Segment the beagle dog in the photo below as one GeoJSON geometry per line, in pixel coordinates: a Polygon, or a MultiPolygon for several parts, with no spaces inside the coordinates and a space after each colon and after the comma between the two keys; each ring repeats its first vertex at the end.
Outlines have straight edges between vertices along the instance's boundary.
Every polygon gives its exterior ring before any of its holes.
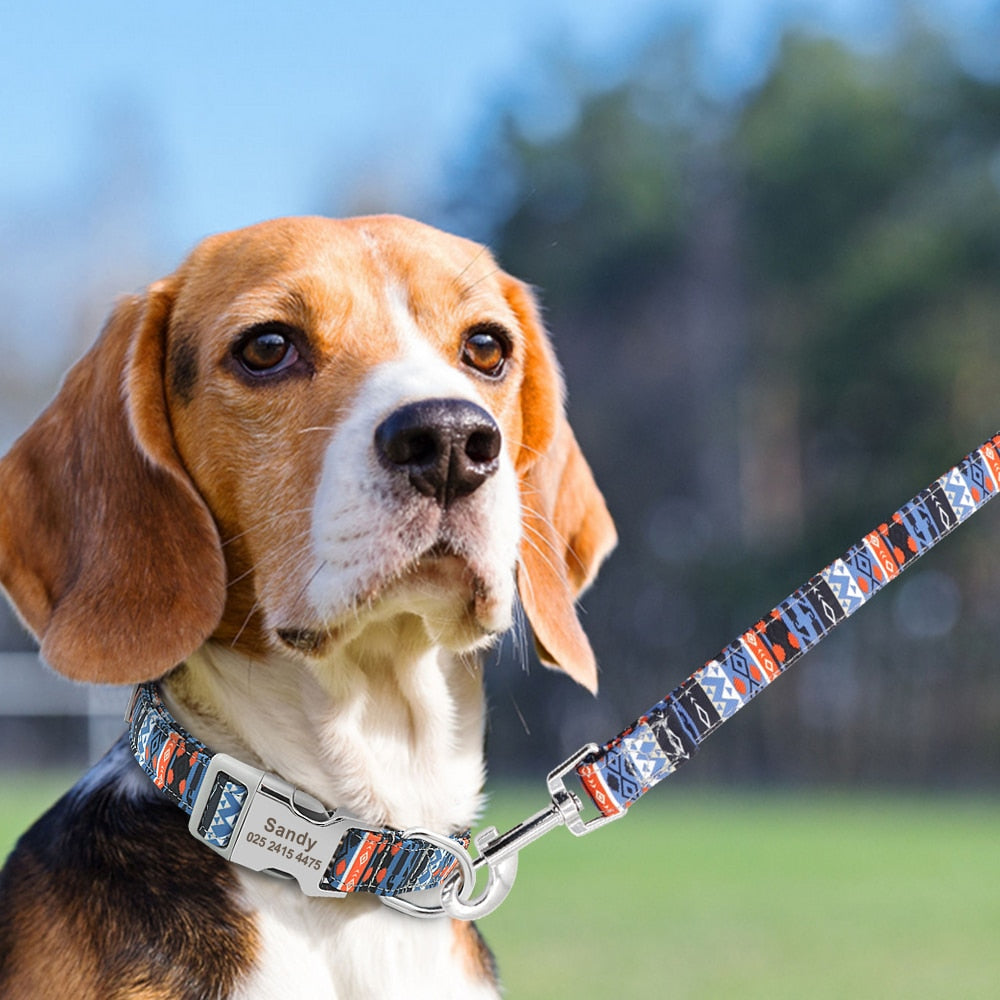
{"type": "Polygon", "coordinates": [[[482,803],[484,711],[480,653],[510,626],[519,600],[543,661],[596,690],[596,665],[573,604],[615,542],[613,523],[564,416],[561,377],[529,289],[499,269],[485,248],[400,217],[299,218],[272,221],[203,241],[174,274],[119,303],[94,347],[69,373],[55,399],[0,463],[0,582],[52,668],[77,681],[138,684],[129,733],[21,838],[0,876],[0,994],[7,1000],[224,1000],[268,998],[485,998],[499,995],[492,958],[472,925],[443,916],[422,920],[397,908],[430,913],[456,866],[447,846],[475,821],[482,803]],[[245,807],[240,860],[212,841],[212,829],[245,807]],[[383,906],[387,882],[399,889],[396,907],[383,906]]]}

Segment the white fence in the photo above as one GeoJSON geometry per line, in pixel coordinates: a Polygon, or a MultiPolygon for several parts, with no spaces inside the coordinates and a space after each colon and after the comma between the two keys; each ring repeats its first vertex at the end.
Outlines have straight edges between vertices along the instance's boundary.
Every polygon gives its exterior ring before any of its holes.
{"type": "Polygon", "coordinates": [[[124,729],[123,716],[131,691],[130,687],[73,683],[43,665],[35,653],[0,653],[0,727],[8,717],[85,717],[87,721],[88,757],[92,761],[100,757],[124,729]]]}

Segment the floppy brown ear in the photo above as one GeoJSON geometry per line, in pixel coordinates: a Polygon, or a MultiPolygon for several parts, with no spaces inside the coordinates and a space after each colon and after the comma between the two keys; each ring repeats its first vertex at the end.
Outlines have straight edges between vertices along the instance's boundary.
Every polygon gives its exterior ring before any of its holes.
{"type": "Polygon", "coordinates": [[[220,619],[225,596],[225,569],[219,540],[211,515],[187,475],[174,449],[163,386],[164,344],[172,301],[171,286],[165,281],[119,304],[94,347],[68,374],[56,398],[0,462],[0,581],[23,620],[40,641],[42,657],[55,669],[74,679],[106,683],[136,682],[161,676],[201,644],[220,619]]]}
{"type": "Polygon", "coordinates": [[[522,442],[515,462],[520,478],[523,532],[518,569],[518,588],[521,602],[532,628],[539,658],[548,666],[563,670],[594,693],[598,685],[596,659],[576,614],[575,598],[591,583],[599,567],[618,539],[608,509],[563,412],[562,380],[531,295],[525,286],[511,280],[506,293],[528,341],[522,390],[522,442]]]}

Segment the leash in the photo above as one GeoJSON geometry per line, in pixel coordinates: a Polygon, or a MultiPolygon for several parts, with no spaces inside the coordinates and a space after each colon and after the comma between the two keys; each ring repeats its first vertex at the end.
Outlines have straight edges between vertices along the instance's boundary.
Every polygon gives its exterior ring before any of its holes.
{"type": "Polygon", "coordinates": [[[997,494],[1000,489],[1000,437],[998,433],[908,502],[846,552],[795,591],[605,745],[587,744],[547,776],[551,805],[501,836],[492,828],[473,838],[478,854],[472,869],[488,868],[487,885],[479,896],[457,871],[444,883],[442,905],[451,916],[472,919],[487,915],[505,899],[516,875],[517,851],[561,824],[579,837],[621,817],[643,795],[690,760],[706,738],[890,582],[997,494]],[[599,814],[585,821],[581,798],[566,789],[565,778],[574,773],[599,814]]]}
{"type": "Polygon", "coordinates": [[[374,894],[386,904],[415,916],[475,919],[489,914],[504,900],[515,882],[519,850],[560,825],[579,837],[623,816],[639,798],[691,759],[707,737],[916,560],[1000,492],[1000,432],[923,490],[844,554],[806,582],[609,742],[587,744],[547,775],[550,805],[505,833],[487,827],[473,839],[478,857],[468,854],[468,834],[446,837],[424,830],[402,831],[374,826],[325,805],[277,776],[224,754],[215,754],[173,720],[153,682],[137,687],[126,716],[133,756],[154,784],[188,814],[190,833],[222,856],[245,867],[296,880],[306,895],[336,898],[357,892],[374,894]],[[584,819],[584,801],[565,785],[574,774],[598,813],[584,819]],[[417,902],[412,895],[429,890],[435,902],[417,902]],[[485,887],[477,893],[476,879],[485,868],[485,887]]]}

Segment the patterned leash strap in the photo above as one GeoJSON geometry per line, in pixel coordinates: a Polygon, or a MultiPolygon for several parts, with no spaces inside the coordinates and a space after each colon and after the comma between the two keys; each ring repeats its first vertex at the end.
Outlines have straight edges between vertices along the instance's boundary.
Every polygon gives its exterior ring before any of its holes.
{"type": "Polygon", "coordinates": [[[641,796],[692,758],[704,740],[783,672],[910,565],[995,496],[1000,488],[1000,433],[931,484],[860,541],[778,605],[611,741],[578,759],[575,770],[591,799],[606,819],[617,818],[641,796]]]}
{"type": "Polygon", "coordinates": [[[792,664],[917,559],[1000,492],[1000,437],[999,433],[898,510],[890,518],[792,594],[606,745],[587,744],[547,775],[550,805],[503,834],[491,827],[472,838],[479,855],[472,864],[473,875],[485,867],[488,873],[485,889],[477,893],[475,879],[458,872],[442,885],[442,906],[447,915],[462,919],[477,919],[493,911],[506,897],[515,881],[519,850],[562,825],[579,837],[623,816],[635,801],[691,758],[705,739],[792,664]],[[575,773],[600,813],[585,820],[581,798],[568,789],[565,778],[575,773]]]}

